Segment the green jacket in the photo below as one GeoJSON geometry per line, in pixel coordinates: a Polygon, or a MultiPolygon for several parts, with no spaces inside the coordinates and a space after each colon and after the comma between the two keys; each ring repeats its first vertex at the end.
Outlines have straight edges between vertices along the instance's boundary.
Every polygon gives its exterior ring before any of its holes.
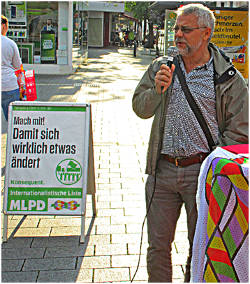
{"type": "MultiPolygon", "coordinates": [[[[213,54],[214,62],[215,77],[216,105],[217,119],[220,133],[218,146],[238,144],[248,144],[248,90],[247,85],[243,77],[239,71],[235,69],[229,58],[222,54],[214,44],[209,43],[209,51],[213,54]]],[[[152,62],[143,76],[135,90],[133,97],[132,104],[134,112],[141,118],[146,119],[154,116],[151,131],[147,156],[147,160],[146,173],[154,175],[160,154],[166,115],[165,115],[170,95],[169,95],[172,85],[168,88],[166,95],[158,95],[156,92],[154,78],[160,67],[162,58],[158,58],[152,62]]]]}

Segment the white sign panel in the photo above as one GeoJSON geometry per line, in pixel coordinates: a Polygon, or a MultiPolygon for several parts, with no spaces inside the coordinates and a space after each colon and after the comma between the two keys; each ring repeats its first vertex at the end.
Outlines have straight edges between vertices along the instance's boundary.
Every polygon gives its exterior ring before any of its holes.
{"type": "Polygon", "coordinates": [[[68,215],[82,215],[85,211],[87,178],[88,172],[88,165],[90,105],[64,103],[60,104],[31,102],[14,102],[10,109],[10,118],[8,132],[8,139],[6,167],[5,194],[5,199],[4,206],[5,214],[20,214],[25,215],[29,214],[68,215]]]}

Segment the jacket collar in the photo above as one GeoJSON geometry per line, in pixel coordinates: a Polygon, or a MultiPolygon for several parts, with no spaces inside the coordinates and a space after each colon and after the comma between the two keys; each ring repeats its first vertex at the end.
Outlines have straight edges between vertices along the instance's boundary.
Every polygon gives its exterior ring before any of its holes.
{"type": "Polygon", "coordinates": [[[231,59],[221,50],[214,44],[213,43],[209,43],[209,47],[208,45],[209,50],[213,56],[214,60],[215,80],[215,84],[219,84],[223,83],[234,77],[237,72],[235,68],[232,63],[231,59]]]}

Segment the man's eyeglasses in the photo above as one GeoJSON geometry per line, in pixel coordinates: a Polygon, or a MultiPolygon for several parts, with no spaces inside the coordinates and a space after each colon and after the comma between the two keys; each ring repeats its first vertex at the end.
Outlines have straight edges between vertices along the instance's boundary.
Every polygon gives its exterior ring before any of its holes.
{"type": "Polygon", "coordinates": [[[186,34],[192,32],[193,30],[205,28],[207,27],[192,27],[194,28],[190,27],[186,27],[184,26],[178,27],[180,26],[175,26],[174,25],[173,30],[176,34],[180,29],[181,31],[181,32],[186,34]]]}

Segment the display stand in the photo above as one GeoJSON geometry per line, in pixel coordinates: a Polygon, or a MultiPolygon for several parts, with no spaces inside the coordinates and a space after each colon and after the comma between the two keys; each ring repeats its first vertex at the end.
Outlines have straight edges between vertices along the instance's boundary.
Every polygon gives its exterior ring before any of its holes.
{"type": "Polygon", "coordinates": [[[66,103],[38,102],[14,102],[10,104],[9,110],[8,133],[6,155],[6,169],[4,193],[4,222],[3,241],[7,241],[8,215],[70,215],[81,216],[81,230],[80,243],[85,242],[85,236],[86,195],[91,193],[93,215],[96,215],[95,184],[91,108],[90,104],[66,103]]]}

